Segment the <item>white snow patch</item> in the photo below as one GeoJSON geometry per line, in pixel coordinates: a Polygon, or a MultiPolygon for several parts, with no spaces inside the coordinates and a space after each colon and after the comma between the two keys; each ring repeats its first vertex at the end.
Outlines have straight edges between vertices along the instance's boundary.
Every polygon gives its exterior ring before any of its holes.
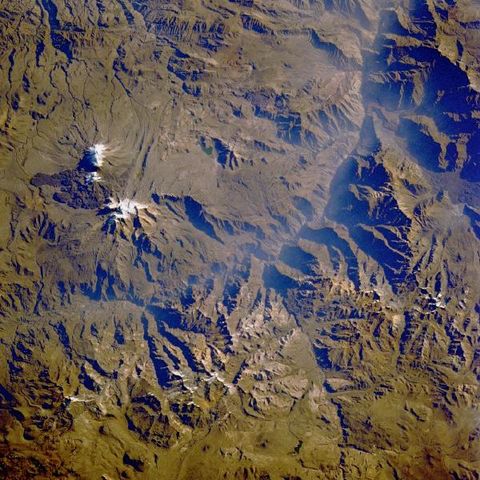
{"type": "Polygon", "coordinates": [[[91,183],[97,183],[101,181],[102,179],[102,177],[97,173],[99,172],[92,172],[87,175],[87,180],[91,183]]]}
{"type": "Polygon", "coordinates": [[[128,217],[138,215],[141,210],[145,210],[148,206],[146,205],[127,198],[127,199],[118,200],[110,199],[110,203],[108,204],[108,208],[112,210],[113,216],[116,220],[120,220],[128,218],[128,217]]]}
{"type": "Polygon", "coordinates": [[[103,165],[105,154],[107,147],[103,144],[96,144],[91,147],[90,147],[89,151],[93,157],[93,162],[94,166],[99,167],[103,165]]]}
{"type": "Polygon", "coordinates": [[[77,396],[66,396],[65,398],[69,400],[71,403],[78,402],[88,403],[94,401],[94,399],[93,398],[77,396]]]}
{"type": "Polygon", "coordinates": [[[435,297],[434,298],[436,306],[437,307],[445,309],[446,308],[446,304],[442,301],[442,294],[440,293],[435,297]]]}
{"type": "Polygon", "coordinates": [[[235,385],[226,381],[218,372],[213,372],[210,377],[205,381],[208,383],[212,382],[212,381],[216,380],[223,384],[223,385],[227,387],[230,394],[234,392],[236,389],[235,385]]]}

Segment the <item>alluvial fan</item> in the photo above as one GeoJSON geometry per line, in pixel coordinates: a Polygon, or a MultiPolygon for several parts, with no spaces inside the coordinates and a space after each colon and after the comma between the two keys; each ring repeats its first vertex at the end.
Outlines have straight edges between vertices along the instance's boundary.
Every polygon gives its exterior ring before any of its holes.
{"type": "Polygon", "coordinates": [[[125,0],[0,0],[0,479],[304,480],[480,479],[480,2],[474,0],[125,0]]]}

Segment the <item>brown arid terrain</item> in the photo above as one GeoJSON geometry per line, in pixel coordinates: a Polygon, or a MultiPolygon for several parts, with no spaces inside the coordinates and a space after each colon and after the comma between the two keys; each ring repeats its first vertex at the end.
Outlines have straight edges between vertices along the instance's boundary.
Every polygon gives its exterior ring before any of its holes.
{"type": "Polygon", "coordinates": [[[480,0],[0,0],[0,475],[1,479],[294,480],[480,480],[480,0]]]}

